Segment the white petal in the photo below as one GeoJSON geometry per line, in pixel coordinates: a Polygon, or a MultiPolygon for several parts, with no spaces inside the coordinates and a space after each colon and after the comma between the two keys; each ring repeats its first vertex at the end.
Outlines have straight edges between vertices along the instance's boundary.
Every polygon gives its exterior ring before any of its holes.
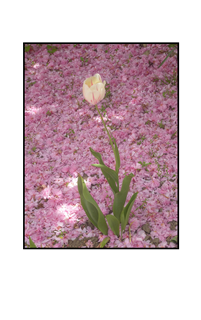
{"type": "Polygon", "coordinates": [[[101,78],[99,74],[97,74],[92,77],[86,79],[83,84],[83,93],[84,97],[90,104],[94,105],[96,104],[104,98],[105,94],[105,87],[106,81],[102,82],[101,78]]]}

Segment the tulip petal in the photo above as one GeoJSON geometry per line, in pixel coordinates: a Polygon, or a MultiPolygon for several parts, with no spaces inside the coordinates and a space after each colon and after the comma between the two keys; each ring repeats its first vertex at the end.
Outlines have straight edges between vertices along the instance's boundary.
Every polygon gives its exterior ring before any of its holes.
{"type": "Polygon", "coordinates": [[[89,88],[95,84],[100,83],[102,83],[102,80],[100,75],[99,74],[95,74],[95,75],[91,77],[86,79],[84,82],[89,88]]]}
{"type": "Polygon", "coordinates": [[[86,79],[83,84],[83,93],[85,100],[87,100],[90,104],[94,105],[96,104],[104,98],[105,94],[105,86],[106,82],[105,80],[102,84],[102,80],[99,74],[97,74],[92,77],[86,79]]]}

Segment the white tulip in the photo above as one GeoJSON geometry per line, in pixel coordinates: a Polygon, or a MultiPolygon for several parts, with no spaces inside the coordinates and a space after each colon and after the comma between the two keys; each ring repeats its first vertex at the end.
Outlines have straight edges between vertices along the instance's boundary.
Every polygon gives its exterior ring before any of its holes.
{"type": "Polygon", "coordinates": [[[106,82],[105,80],[102,84],[101,76],[99,74],[95,74],[95,75],[91,77],[86,79],[83,84],[83,93],[85,100],[87,100],[90,104],[95,105],[104,98],[105,94],[105,86],[106,82]]]}

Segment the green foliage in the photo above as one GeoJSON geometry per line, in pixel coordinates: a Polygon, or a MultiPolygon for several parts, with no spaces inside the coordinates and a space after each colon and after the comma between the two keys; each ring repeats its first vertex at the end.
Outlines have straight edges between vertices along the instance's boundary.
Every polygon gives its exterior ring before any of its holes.
{"type": "MultiPolygon", "coordinates": [[[[167,96],[172,97],[176,91],[174,90],[171,91],[167,90],[163,92],[163,95],[166,99],[166,95],[169,95],[167,96]]],[[[168,81],[170,81],[169,79],[168,81]]]]}
{"type": "MultiPolygon", "coordinates": [[[[113,210],[113,215],[107,215],[106,218],[109,225],[111,229],[115,235],[119,236],[119,227],[121,222],[121,236],[122,234],[122,230],[124,231],[127,224],[132,207],[138,193],[134,194],[125,208],[124,207],[129,190],[131,180],[134,175],[132,173],[124,177],[120,193],[119,191],[119,179],[118,175],[120,166],[120,158],[118,149],[115,138],[110,136],[103,119],[102,116],[100,116],[111,143],[115,158],[116,164],[115,171],[105,165],[102,158],[101,154],[90,148],[89,149],[92,154],[99,162],[99,164],[91,164],[95,167],[100,168],[102,172],[110,186],[114,195],[113,210]]],[[[80,196],[82,206],[89,219],[99,230],[105,234],[107,234],[108,231],[104,216],[101,211],[97,204],[90,194],[80,174],[78,174],[78,189],[80,196]]],[[[150,164],[143,162],[142,165],[147,166],[150,164]]],[[[106,110],[102,105],[102,111],[106,110]]],[[[100,113],[96,105],[96,110],[100,113]]],[[[143,135],[142,142],[145,138],[143,135]]],[[[110,88],[108,84],[107,89],[110,88]]]]}
{"type": "Polygon", "coordinates": [[[30,236],[29,235],[30,248],[37,248],[33,241],[32,241],[30,236]]]}
{"type": "Polygon", "coordinates": [[[106,218],[110,227],[114,234],[118,236],[119,238],[119,227],[120,223],[118,219],[113,215],[107,215],[106,218]]]}
{"type": "Polygon", "coordinates": [[[105,88],[106,93],[105,94],[105,98],[112,96],[111,95],[110,88],[110,84],[108,83],[106,83],[105,88]]]}
{"type": "Polygon", "coordinates": [[[55,46],[49,45],[47,45],[47,50],[49,54],[52,54],[58,50],[59,49],[55,46]]]}
{"type": "Polygon", "coordinates": [[[89,219],[103,234],[107,235],[108,233],[108,228],[103,214],[96,202],[90,194],[83,179],[79,173],[78,182],[78,190],[80,195],[81,201],[82,206],[89,219]]]}
{"type": "Polygon", "coordinates": [[[137,142],[137,145],[141,145],[141,143],[147,138],[144,136],[142,136],[140,141],[137,142]]]}
{"type": "Polygon", "coordinates": [[[104,116],[106,115],[105,107],[102,105],[101,108],[102,109],[100,109],[104,116]]]}
{"type": "Polygon", "coordinates": [[[65,137],[70,137],[70,135],[75,134],[74,130],[70,128],[69,129],[68,128],[69,132],[65,134],[65,137]]]}
{"type": "Polygon", "coordinates": [[[80,59],[82,62],[82,66],[89,61],[88,60],[87,58],[80,57],[80,59]]]}
{"type": "Polygon", "coordinates": [[[110,237],[106,237],[100,244],[100,248],[102,248],[107,244],[110,239],[110,237]]]}
{"type": "Polygon", "coordinates": [[[143,166],[141,167],[146,167],[152,163],[147,163],[143,161],[144,162],[139,161],[138,163],[139,163],[143,166]]]}
{"type": "Polygon", "coordinates": [[[171,139],[174,139],[176,136],[177,130],[173,135],[172,133],[171,139]]]}
{"type": "Polygon", "coordinates": [[[125,176],[123,181],[121,191],[115,194],[113,206],[113,212],[115,217],[120,221],[120,219],[121,213],[124,207],[124,206],[127,196],[128,193],[131,180],[134,175],[132,173],[127,176],[125,176]]]}
{"type": "Polygon", "coordinates": [[[145,124],[145,125],[149,125],[151,122],[149,119],[145,124]]]}
{"type": "Polygon", "coordinates": [[[137,211],[139,209],[144,209],[145,208],[147,203],[147,199],[145,197],[145,201],[144,199],[142,204],[143,205],[141,205],[136,209],[134,210],[137,211]]]}
{"type": "Polygon", "coordinates": [[[112,137],[113,142],[115,146],[114,151],[115,158],[116,162],[115,170],[118,176],[120,165],[120,158],[118,148],[116,144],[116,141],[114,137],[112,137]]]}
{"type": "Polygon", "coordinates": [[[177,243],[178,241],[177,240],[177,236],[173,237],[170,241],[170,242],[177,243]]]}
{"type": "Polygon", "coordinates": [[[50,116],[52,114],[52,113],[53,112],[48,110],[46,114],[47,117],[47,115],[50,116]]]}
{"type": "Polygon", "coordinates": [[[31,47],[32,46],[29,45],[25,46],[25,52],[29,52],[31,47]]]}
{"type": "Polygon", "coordinates": [[[36,81],[29,83],[28,87],[29,87],[33,86],[36,82],[36,81]]]}
{"type": "Polygon", "coordinates": [[[108,182],[114,194],[116,194],[118,192],[119,188],[118,174],[113,170],[106,166],[101,164],[92,164],[92,166],[101,168],[101,170],[103,174],[108,182]]]}
{"type": "Polygon", "coordinates": [[[165,128],[165,126],[162,122],[162,119],[160,123],[158,123],[158,126],[163,129],[165,128]]]}
{"type": "Polygon", "coordinates": [[[121,228],[122,232],[124,231],[126,226],[128,222],[129,216],[133,205],[137,196],[138,192],[136,194],[135,192],[126,206],[122,211],[120,218],[121,222],[121,228]]]}
{"type": "Polygon", "coordinates": [[[177,46],[177,44],[171,44],[167,46],[170,47],[168,48],[175,47],[177,46]]]}
{"type": "Polygon", "coordinates": [[[177,48],[175,46],[177,45],[169,45],[169,47],[172,46],[174,47],[174,49],[168,52],[167,56],[166,57],[159,66],[158,68],[160,68],[165,62],[168,58],[169,56],[173,54],[175,49],[177,48]]]}

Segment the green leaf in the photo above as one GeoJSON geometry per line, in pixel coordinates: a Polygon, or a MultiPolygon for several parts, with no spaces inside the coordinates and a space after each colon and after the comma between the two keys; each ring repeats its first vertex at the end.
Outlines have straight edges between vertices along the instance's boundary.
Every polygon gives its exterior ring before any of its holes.
{"type": "Polygon", "coordinates": [[[113,206],[113,212],[115,217],[120,221],[120,217],[126,200],[129,189],[129,187],[131,180],[134,175],[132,173],[127,176],[125,176],[123,181],[121,191],[115,194],[113,206]]]}
{"type": "MultiPolygon", "coordinates": [[[[106,166],[105,165],[102,159],[102,157],[100,153],[96,152],[91,148],[89,148],[93,156],[98,159],[99,163],[99,165],[97,164],[91,164],[96,167],[100,167],[102,172],[109,184],[114,194],[118,192],[119,192],[119,184],[118,173],[115,171],[106,166]]],[[[118,164],[118,159],[117,161],[117,166],[118,164]]]]}
{"type": "Polygon", "coordinates": [[[177,236],[173,237],[175,238],[172,238],[170,242],[177,243],[177,236]]]}
{"type": "Polygon", "coordinates": [[[89,203],[88,205],[89,200],[95,201],[91,196],[81,176],[79,176],[78,179],[78,190],[80,195],[81,201],[82,206],[84,210],[87,215],[88,219],[98,228],[98,212],[95,206],[94,207],[94,203],[89,203]],[[85,192],[85,197],[84,195],[85,192]]]}
{"type": "Polygon", "coordinates": [[[121,214],[121,228],[122,232],[124,231],[126,226],[128,222],[129,216],[133,205],[137,196],[138,192],[136,194],[135,192],[126,206],[123,210],[121,214]]]}
{"type": "Polygon", "coordinates": [[[100,244],[100,248],[103,248],[107,243],[110,239],[110,237],[106,237],[100,244]]]}
{"type": "Polygon", "coordinates": [[[31,239],[29,235],[30,248],[37,248],[33,241],[31,239]]]}
{"type": "Polygon", "coordinates": [[[48,53],[52,54],[58,50],[56,46],[47,45],[47,49],[48,53]]]}
{"type": "Polygon", "coordinates": [[[29,52],[31,46],[30,45],[26,45],[28,46],[25,46],[25,52],[29,52]]]}
{"type": "Polygon", "coordinates": [[[139,161],[138,163],[139,163],[143,166],[141,167],[146,167],[152,163],[146,163],[144,160],[143,162],[139,161]]]}
{"type": "Polygon", "coordinates": [[[118,148],[116,144],[116,141],[114,137],[112,137],[115,147],[114,152],[116,163],[115,170],[118,176],[120,165],[120,158],[118,148]]]}
{"type": "Polygon", "coordinates": [[[97,158],[100,164],[105,165],[102,159],[102,157],[100,153],[96,152],[90,147],[90,149],[89,147],[90,151],[95,158],[97,158]]]}
{"type": "Polygon", "coordinates": [[[89,219],[103,234],[107,235],[108,233],[108,228],[106,223],[105,218],[103,214],[98,205],[89,192],[83,179],[81,176],[82,175],[79,175],[78,180],[78,190],[80,195],[81,201],[82,206],[89,219]]]}
{"type": "Polygon", "coordinates": [[[108,233],[108,227],[106,223],[105,218],[102,212],[98,206],[99,210],[98,214],[98,228],[103,234],[107,235],[108,233]]]}
{"type": "Polygon", "coordinates": [[[160,68],[171,54],[171,53],[175,51],[173,50],[171,50],[167,55],[166,57],[159,66],[158,68],[160,68]]]}
{"type": "Polygon", "coordinates": [[[169,48],[177,46],[177,44],[171,44],[167,46],[169,47],[169,48]]]}
{"type": "Polygon", "coordinates": [[[81,204],[88,218],[95,227],[98,228],[97,222],[97,218],[96,216],[92,216],[90,212],[89,212],[87,207],[86,204],[87,200],[83,197],[85,196],[81,196],[80,194],[81,204]]]}
{"type": "Polygon", "coordinates": [[[98,211],[94,205],[91,202],[87,201],[84,197],[84,202],[86,203],[84,203],[86,207],[88,212],[89,212],[90,217],[95,221],[95,224],[98,228],[98,211]]]}
{"type": "Polygon", "coordinates": [[[120,224],[118,220],[115,216],[111,215],[107,215],[106,218],[110,227],[114,234],[118,236],[119,238],[119,224],[120,224]]]}
{"type": "Polygon", "coordinates": [[[84,61],[83,57],[80,57],[80,60],[83,61],[84,61]]]}
{"type": "Polygon", "coordinates": [[[114,195],[119,192],[119,186],[118,177],[117,172],[104,165],[100,164],[92,164],[92,166],[101,168],[101,170],[103,174],[108,182],[114,194],[114,195]]]}

